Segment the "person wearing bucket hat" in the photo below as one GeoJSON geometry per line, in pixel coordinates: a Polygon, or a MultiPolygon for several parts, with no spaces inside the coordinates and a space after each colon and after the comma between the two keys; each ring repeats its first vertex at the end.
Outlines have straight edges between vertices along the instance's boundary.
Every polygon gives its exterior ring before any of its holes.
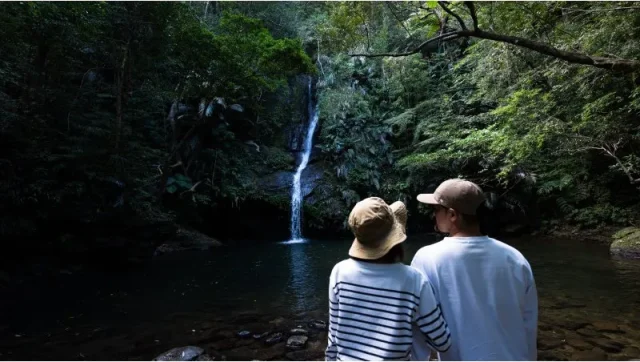
{"type": "Polygon", "coordinates": [[[432,287],[421,273],[403,263],[402,243],[406,240],[406,206],[400,201],[389,206],[381,198],[371,197],[357,203],[349,215],[349,225],[355,237],[349,250],[349,258],[335,265],[330,275],[329,292],[329,323],[328,344],[325,354],[326,360],[404,360],[410,358],[412,342],[411,327],[415,326],[425,341],[437,351],[446,352],[452,344],[448,327],[436,302],[432,287]]]}
{"type": "MultiPolygon", "coordinates": [[[[481,234],[476,212],[485,200],[481,187],[469,181],[460,179],[452,179],[443,182],[432,194],[421,194],[417,196],[417,201],[434,206],[436,229],[449,235],[440,242],[423,247],[415,254],[411,265],[423,274],[434,288],[434,293],[450,326],[452,339],[461,342],[444,352],[438,350],[439,360],[537,360],[537,327],[538,305],[537,290],[531,267],[525,257],[516,249],[497,240],[481,234]]],[[[416,360],[427,360],[432,350],[430,345],[423,342],[419,332],[414,330],[414,344],[411,357],[416,360]]]]}

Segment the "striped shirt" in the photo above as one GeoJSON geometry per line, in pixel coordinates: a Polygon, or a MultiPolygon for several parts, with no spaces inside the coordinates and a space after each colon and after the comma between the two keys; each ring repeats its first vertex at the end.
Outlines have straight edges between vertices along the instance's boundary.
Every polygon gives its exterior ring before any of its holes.
{"type": "Polygon", "coordinates": [[[444,352],[449,349],[451,342],[450,333],[439,306],[436,302],[432,288],[422,274],[410,267],[400,263],[390,264],[377,264],[347,259],[337,264],[333,269],[330,277],[329,294],[329,325],[328,344],[325,354],[326,360],[409,360],[412,346],[412,331],[414,326],[420,331],[425,342],[436,351],[444,352]]]}

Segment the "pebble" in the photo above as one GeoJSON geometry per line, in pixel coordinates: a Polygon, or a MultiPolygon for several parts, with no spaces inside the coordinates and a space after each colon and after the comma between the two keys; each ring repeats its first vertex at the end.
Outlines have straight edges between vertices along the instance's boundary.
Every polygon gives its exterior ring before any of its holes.
{"type": "Polygon", "coordinates": [[[265,332],[261,334],[253,334],[253,338],[257,340],[261,339],[269,335],[269,332],[265,332]]]}
{"type": "Polygon", "coordinates": [[[282,333],[275,333],[267,338],[265,341],[266,344],[270,344],[269,345],[278,343],[283,340],[284,337],[282,333]]]}
{"type": "Polygon", "coordinates": [[[319,320],[314,320],[309,323],[309,327],[320,330],[325,330],[327,329],[327,325],[326,322],[319,320]]]}
{"type": "Polygon", "coordinates": [[[300,328],[295,328],[291,330],[290,331],[290,335],[308,335],[308,331],[304,329],[300,328]]]}
{"type": "Polygon", "coordinates": [[[237,336],[241,338],[246,338],[250,336],[251,336],[251,332],[246,330],[244,330],[237,333],[237,336]]]}

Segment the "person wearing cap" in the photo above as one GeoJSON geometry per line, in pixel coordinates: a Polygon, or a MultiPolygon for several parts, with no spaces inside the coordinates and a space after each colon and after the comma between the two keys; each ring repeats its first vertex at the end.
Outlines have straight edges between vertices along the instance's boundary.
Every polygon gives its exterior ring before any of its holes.
{"type": "MultiPolygon", "coordinates": [[[[451,338],[457,342],[449,351],[438,351],[439,360],[537,360],[537,349],[536,345],[538,302],[536,286],[530,265],[521,253],[511,246],[481,234],[476,210],[486,201],[480,186],[466,180],[452,179],[444,182],[431,194],[420,194],[417,201],[434,206],[436,229],[449,235],[439,242],[422,248],[415,255],[411,265],[424,274],[433,287],[451,331],[451,338]]],[[[431,350],[429,344],[423,342],[418,330],[415,334],[412,358],[416,360],[428,360],[431,350]]]]}
{"type": "Polygon", "coordinates": [[[404,254],[402,244],[406,237],[405,231],[407,215],[406,206],[401,202],[396,202],[389,206],[381,198],[371,197],[356,204],[349,216],[349,225],[355,236],[349,252],[350,258],[337,263],[331,272],[329,290],[329,323],[328,344],[325,354],[326,360],[409,360],[412,346],[412,327],[415,326],[430,348],[443,352],[447,351],[452,343],[448,327],[436,302],[432,288],[422,274],[402,262],[404,254]]]}

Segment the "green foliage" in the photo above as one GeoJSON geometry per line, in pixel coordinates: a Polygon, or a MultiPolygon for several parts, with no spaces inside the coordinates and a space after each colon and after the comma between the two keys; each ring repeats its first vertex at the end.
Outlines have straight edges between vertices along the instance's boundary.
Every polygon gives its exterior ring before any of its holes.
{"type": "MultiPolygon", "coordinates": [[[[345,102],[355,110],[350,118],[368,120],[355,133],[362,135],[379,129],[379,118],[392,128],[394,135],[390,151],[396,161],[379,176],[385,183],[382,195],[405,197],[421,192],[449,177],[466,177],[501,197],[496,201],[507,207],[528,211],[521,200],[535,196],[546,218],[559,218],[571,223],[591,227],[608,223],[625,224],[638,218],[631,205],[638,201],[637,188],[628,180],[638,178],[640,167],[637,155],[639,122],[638,81],[636,74],[624,75],[592,67],[573,64],[519,47],[487,40],[440,44],[412,56],[349,59],[341,55],[347,52],[401,52],[434,35],[439,26],[433,12],[442,15],[443,8],[427,3],[397,3],[393,15],[372,5],[357,6],[353,17],[346,15],[347,4],[337,3],[330,9],[330,22],[322,27],[325,37],[336,41],[332,56],[331,69],[346,70],[325,74],[324,80],[332,88],[323,92],[332,106],[322,112],[328,123],[342,115],[345,102]],[[369,69],[365,85],[366,96],[338,94],[333,90],[353,82],[365,67],[369,69]],[[356,106],[365,98],[368,106],[356,106]]],[[[560,49],[601,56],[640,59],[640,46],[634,40],[638,35],[640,12],[615,9],[629,5],[618,3],[506,3],[476,3],[480,27],[497,33],[518,36],[542,42],[560,49]]],[[[336,137],[323,139],[325,149],[347,142],[356,136],[337,133],[336,137]]],[[[471,20],[466,11],[458,11],[469,25],[471,20]]],[[[465,9],[462,3],[450,5],[452,9],[465,9]]],[[[339,167],[343,160],[332,159],[332,166],[339,167]]],[[[369,186],[361,195],[377,188],[369,186]]],[[[361,177],[356,173],[348,182],[361,177]]],[[[357,155],[366,154],[366,150],[358,150],[357,155]]],[[[456,22],[450,21],[450,26],[459,27],[456,22]]]]}
{"type": "Polygon", "coordinates": [[[302,73],[313,74],[316,68],[293,33],[290,37],[274,37],[260,20],[243,15],[231,6],[227,11],[211,11],[207,21],[202,21],[198,8],[182,2],[153,3],[137,2],[119,3],[99,2],[52,3],[15,2],[6,5],[0,15],[0,35],[4,40],[0,45],[0,140],[8,151],[0,157],[0,209],[3,214],[0,236],[28,235],[25,227],[44,234],[66,222],[94,222],[122,214],[125,220],[133,214],[151,221],[176,219],[176,210],[184,219],[195,215],[195,206],[217,207],[221,202],[231,202],[236,208],[243,199],[255,196],[259,177],[279,169],[291,169],[294,159],[285,150],[280,135],[296,115],[291,111],[287,81],[302,73]],[[204,122],[197,114],[200,99],[212,100],[214,96],[242,107],[241,116],[231,119],[204,122]],[[173,102],[181,109],[174,126],[169,107],[173,102]],[[186,140],[187,133],[197,137],[186,140]]]}

